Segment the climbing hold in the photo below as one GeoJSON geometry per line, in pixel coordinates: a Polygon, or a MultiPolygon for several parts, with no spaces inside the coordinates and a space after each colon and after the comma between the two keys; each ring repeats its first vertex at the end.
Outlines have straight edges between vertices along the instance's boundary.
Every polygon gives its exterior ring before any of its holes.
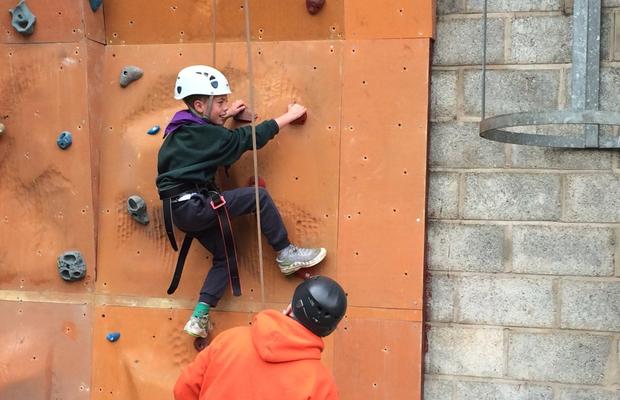
{"type": "Polygon", "coordinates": [[[306,4],[307,10],[311,15],[315,15],[316,14],[323,8],[325,1],[326,0],[306,0],[306,4]]]}
{"type": "Polygon", "coordinates": [[[256,115],[247,108],[237,114],[233,117],[235,121],[242,122],[250,123],[254,120],[256,119],[256,115]]]}
{"type": "Polygon", "coordinates": [[[111,342],[116,342],[120,337],[120,333],[118,332],[110,332],[106,335],[106,339],[111,342]]]}
{"type": "Polygon", "coordinates": [[[134,66],[126,66],[121,70],[120,77],[120,84],[122,88],[127,87],[131,83],[136,80],[140,79],[143,75],[143,70],[138,67],[134,66]]]}
{"type": "Polygon", "coordinates": [[[72,142],[72,134],[68,131],[65,131],[61,132],[57,139],[57,144],[60,148],[64,150],[71,146],[72,142]]]}
{"type": "Polygon", "coordinates": [[[29,9],[24,0],[20,0],[18,4],[15,8],[9,10],[12,17],[12,25],[17,32],[25,36],[31,35],[34,31],[34,27],[36,20],[36,18],[29,9]]]}
{"type": "Polygon", "coordinates": [[[86,265],[80,252],[78,251],[68,251],[61,255],[57,259],[57,267],[62,279],[69,281],[75,281],[81,279],[85,276],[86,272],[86,265]]]}
{"type": "Polygon", "coordinates": [[[194,348],[199,352],[203,350],[209,345],[210,341],[209,337],[205,338],[197,337],[194,341],[194,348]]]}
{"type": "Polygon", "coordinates": [[[1,123],[0,124],[0,136],[2,136],[4,134],[5,130],[5,125],[1,123]]]}
{"type": "Polygon", "coordinates": [[[304,114],[295,120],[290,123],[293,125],[301,125],[305,124],[307,117],[307,112],[304,113],[304,114]]]}
{"type": "Polygon", "coordinates": [[[147,132],[149,135],[153,135],[157,134],[160,130],[160,126],[158,125],[154,125],[154,126],[150,128],[147,132]]]}
{"type": "MultiPolygon", "coordinates": [[[[259,176],[258,179],[258,186],[264,188],[266,187],[266,183],[264,179],[263,178],[259,176]]],[[[255,178],[254,176],[250,176],[248,180],[248,186],[252,187],[255,186],[255,178]]]]}
{"type": "Polygon", "coordinates": [[[145,201],[139,195],[133,195],[128,198],[127,203],[127,209],[129,213],[135,220],[144,225],[148,224],[149,220],[147,212],[147,207],[145,201]]]}
{"type": "Polygon", "coordinates": [[[103,1],[104,0],[90,0],[90,5],[93,12],[96,12],[97,10],[101,5],[103,1]]]}

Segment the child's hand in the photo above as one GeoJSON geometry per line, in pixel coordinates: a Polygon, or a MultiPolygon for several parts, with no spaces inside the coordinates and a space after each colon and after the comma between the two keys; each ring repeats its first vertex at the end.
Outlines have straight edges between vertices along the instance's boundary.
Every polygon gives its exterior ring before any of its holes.
{"type": "Polygon", "coordinates": [[[241,100],[237,100],[232,103],[227,112],[226,117],[227,118],[233,117],[243,111],[246,107],[245,103],[241,100]]]}
{"type": "Polygon", "coordinates": [[[276,118],[275,117],[275,121],[278,125],[281,128],[287,125],[296,120],[304,115],[307,111],[306,107],[299,104],[294,103],[288,105],[288,111],[284,114],[276,118]]]}
{"type": "Polygon", "coordinates": [[[293,103],[288,105],[288,113],[292,118],[292,120],[295,120],[303,115],[307,111],[306,107],[303,106],[299,104],[293,103]]]}

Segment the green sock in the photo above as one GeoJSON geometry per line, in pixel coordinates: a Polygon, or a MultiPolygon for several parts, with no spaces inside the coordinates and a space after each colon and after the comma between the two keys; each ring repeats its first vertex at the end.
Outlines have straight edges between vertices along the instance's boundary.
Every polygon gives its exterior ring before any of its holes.
{"type": "Polygon", "coordinates": [[[200,318],[205,315],[208,314],[210,306],[207,304],[203,302],[199,302],[196,306],[192,315],[192,317],[195,317],[200,318]]]}

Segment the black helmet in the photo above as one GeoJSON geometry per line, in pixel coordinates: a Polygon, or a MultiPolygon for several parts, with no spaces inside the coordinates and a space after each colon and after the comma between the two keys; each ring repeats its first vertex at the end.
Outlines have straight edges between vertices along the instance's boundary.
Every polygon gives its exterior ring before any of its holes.
{"type": "Polygon", "coordinates": [[[309,330],[318,336],[323,337],[328,335],[333,332],[344,315],[347,307],[347,300],[346,295],[343,289],[337,282],[330,278],[323,276],[315,276],[306,280],[297,287],[294,293],[292,301],[292,309],[296,320],[309,330]]]}

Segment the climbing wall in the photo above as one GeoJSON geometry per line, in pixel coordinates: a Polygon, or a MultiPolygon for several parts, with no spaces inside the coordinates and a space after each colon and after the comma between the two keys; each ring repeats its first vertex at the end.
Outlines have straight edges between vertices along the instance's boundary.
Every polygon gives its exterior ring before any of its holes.
{"type": "MultiPolygon", "coordinates": [[[[211,262],[209,253],[196,244],[191,250],[178,291],[171,297],[166,292],[177,256],[167,242],[156,187],[156,156],[163,134],[147,134],[154,125],[164,126],[181,104],[171,98],[176,72],[191,64],[212,64],[228,76],[233,92],[231,99],[249,99],[248,48],[252,59],[255,110],[261,120],[282,114],[293,100],[309,108],[306,124],[287,127],[259,153],[259,170],[286,223],[292,241],[303,246],[326,246],[329,255],[318,271],[339,280],[348,293],[349,311],[337,331],[326,339],[324,361],[334,373],[343,399],[420,399],[421,393],[423,326],[422,308],[430,42],[434,33],[433,1],[390,1],[329,0],[317,15],[308,14],[303,0],[249,0],[251,42],[245,42],[244,17],[247,10],[242,0],[107,0],[95,12],[87,0],[26,1],[37,20],[33,34],[25,37],[13,30],[9,13],[2,20],[0,121],[6,128],[0,139],[0,315],[7,323],[0,325],[0,336],[6,342],[0,361],[0,399],[169,399],[178,373],[196,354],[191,338],[181,333],[211,262]],[[56,257],[69,250],[79,250],[87,266],[86,277],[74,282],[63,281],[57,271],[56,257]],[[146,202],[149,224],[140,224],[127,213],[127,197],[139,194],[146,202]],[[138,66],[144,75],[124,88],[118,83],[122,68],[138,66]],[[55,144],[61,131],[71,131],[74,143],[64,151],[55,144]],[[116,342],[105,339],[112,332],[121,334],[116,342]]],[[[284,278],[278,271],[273,250],[263,244],[264,293],[261,286],[255,219],[250,216],[234,220],[243,295],[236,298],[227,293],[213,314],[216,334],[230,327],[248,324],[254,313],[264,308],[284,309],[300,278],[284,278]]],[[[245,186],[253,172],[250,152],[219,181],[223,187],[245,186]]],[[[17,2],[0,0],[5,9],[14,8],[17,2]]]]}

